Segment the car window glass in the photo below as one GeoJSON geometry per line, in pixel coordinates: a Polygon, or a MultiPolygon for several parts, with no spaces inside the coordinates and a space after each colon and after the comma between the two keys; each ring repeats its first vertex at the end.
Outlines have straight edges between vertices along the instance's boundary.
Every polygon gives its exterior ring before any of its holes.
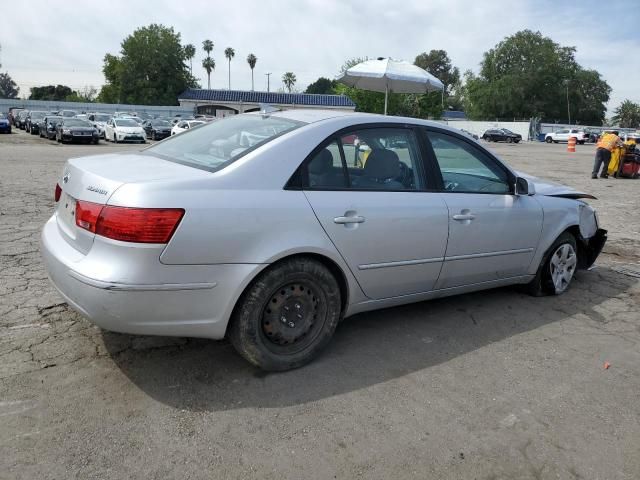
{"type": "Polygon", "coordinates": [[[335,139],[334,141],[316,153],[311,159],[307,165],[308,184],[309,188],[320,189],[344,188],[347,186],[338,143],[335,139]]]}
{"type": "Polygon", "coordinates": [[[419,174],[419,149],[415,135],[412,130],[401,128],[373,128],[358,130],[344,134],[340,137],[349,178],[349,188],[359,190],[411,190],[422,189],[424,184],[419,174]]]}
{"type": "Polygon", "coordinates": [[[477,148],[463,140],[447,134],[429,131],[428,136],[435,154],[437,162],[442,173],[445,191],[450,191],[468,193],[492,193],[505,194],[510,192],[507,173],[487,155],[477,148]]]}

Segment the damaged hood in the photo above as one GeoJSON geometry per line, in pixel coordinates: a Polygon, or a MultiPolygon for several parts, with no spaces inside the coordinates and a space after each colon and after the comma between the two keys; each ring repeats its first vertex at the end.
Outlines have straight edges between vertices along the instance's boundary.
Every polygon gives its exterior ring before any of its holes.
{"type": "Polygon", "coordinates": [[[578,191],[570,187],[560,184],[555,183],[532,176],[525,173],[516,171],[515,173],[520,177],[527,179],[527,181],[534,184],[536,195],[550,196],[577,199],[581,198],[596,199],[596,197],[587,193],[578,191]]]}

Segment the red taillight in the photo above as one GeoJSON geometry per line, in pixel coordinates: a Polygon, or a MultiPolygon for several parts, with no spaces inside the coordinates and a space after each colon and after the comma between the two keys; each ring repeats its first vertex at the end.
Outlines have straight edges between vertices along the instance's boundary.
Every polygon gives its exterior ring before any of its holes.
{"type": "Polygon", "coordinates": [[[140,208],[105,206],[83,201],[77,201],[76,208],[76,225],[99,235],[116,240],[139,243],[168,243],[184,214],[184,209],[140,208]]]}
{"type": "Polygon", "coordinates": [[[61,196],[62,190],[58,183],[56,184],[54,196],[54,199],[56,203],[59,201],[61,196]]]}
{"type": "Polygon", "coordinates": [[[104,205],[83,201],[76,201],[75,215],[76,225],[95,234],[96,232],[96,228],[99,217],[104,205]]]}

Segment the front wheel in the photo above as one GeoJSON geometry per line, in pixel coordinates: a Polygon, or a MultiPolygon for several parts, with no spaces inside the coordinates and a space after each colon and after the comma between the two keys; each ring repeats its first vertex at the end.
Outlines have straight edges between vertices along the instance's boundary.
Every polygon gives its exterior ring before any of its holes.
{"type": "Polygon", "coordinates": [[[326,266],[314,259],[303,257],[295,257],[281,262],[267,269],[248,287],[239,300],[229,326],[229,339],[237,351],[252,364],[269,371],[283,371],[299,367],[311,361],[329,342],[341,317],[341,292],[336,279],[326,266]]]}
{"type": "Polygon", "coordinates": [[[114,132],[113,139],[113,143],[118,143],[117,137],[115,133],[114,132]]]}
{"type": "Polygon", "coordinates": [[[508,142],[506,143],[513,143],[513,138],[511,137],[507,137],[506,141],[508,142]]]}
{"type": "Polygon", "coordinates": [[[551,137],[546,137],[545,142],[550,144],[553,141],[551,137]]]}
{"type": "Polygon", "coordinates": [[[559,295],[565,292],[569,287],[577,268],[578,262],[576,243],[575,237],[566,231],[557,239],[545,255],[538,270],[534,279],[527,285],[529,293],[535,296],[552,295],[559,295]]]}

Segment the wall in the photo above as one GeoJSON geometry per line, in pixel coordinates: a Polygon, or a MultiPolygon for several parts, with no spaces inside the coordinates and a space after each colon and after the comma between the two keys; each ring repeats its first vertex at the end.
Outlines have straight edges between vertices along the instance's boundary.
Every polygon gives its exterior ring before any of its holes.
{"type": "Polygon", "coordinates": [[[118,111],[133,112],[140,113],[144,112],[149,114],[167,116],[172,116],[177,113],[188,114],[193,114],[193,107],[171,106],[126,105],[121,104],[85,103],[75,102],[53,101],[44,101],[13,99],[0,99],[0,112],[7,114],[10,107],[18,107],[33,110],[55,111],[64,109],[73,110],[80,112],[97,112],[112,113],[118,111]]]}
{"type": "Polygon", "coordinates": [[[529,136],[530,122],[526,121],[516,122],[498,122],[482,121],[460,120],[450,120],[441,122],[445,123],[454,128],[463,129],[475,134],[480,138],[486,130],[494,128],[505,128],[521,135],[524,141],[528,140],[529,136]]]}

